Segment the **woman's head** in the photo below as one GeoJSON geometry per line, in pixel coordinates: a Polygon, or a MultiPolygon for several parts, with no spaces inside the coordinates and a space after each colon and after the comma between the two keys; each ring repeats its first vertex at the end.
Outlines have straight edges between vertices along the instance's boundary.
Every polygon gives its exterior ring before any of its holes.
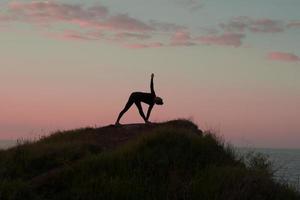
{"type": "Polygon", "coordinates": [[[159,105],[163,105],[163,99],[160,97],[155,97],[154,102],[155,100],[155,104],[159,105]]]}

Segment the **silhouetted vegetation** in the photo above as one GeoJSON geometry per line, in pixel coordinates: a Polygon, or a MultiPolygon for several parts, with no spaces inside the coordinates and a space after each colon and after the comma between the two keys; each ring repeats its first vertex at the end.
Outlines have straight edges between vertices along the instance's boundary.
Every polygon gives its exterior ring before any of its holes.
{"type": "Polygon", "coordinates": [[[225,144],[210,133],[202,133],[192,122],[185,120],[177,120],[163,123],[146,125],[133,125],[118,127],[89,128],[55,133],[36,142],[26,143],[7,150],[0,151],[0,200],[7,200],[52,200],[60,199],[69,200],[80,199],[84,200],[105,199],[169,199],[174,200],[178,199],[225,200],[254,200],[299,199],[300,195],[295,191],[287,186],[274,181],[271,165],[265,157],[257,156],[248,157],[242,159],[235,155],[234,149],[225,144]]]}

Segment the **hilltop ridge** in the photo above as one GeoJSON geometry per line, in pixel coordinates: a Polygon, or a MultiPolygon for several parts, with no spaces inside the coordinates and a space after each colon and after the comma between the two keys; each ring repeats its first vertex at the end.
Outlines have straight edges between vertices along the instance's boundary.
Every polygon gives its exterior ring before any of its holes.
{"type": "Polygon", "coordinates": [[[288,186],[275,182],[272,177],[272,171],[268,162],[262,157],[252,157],[248,160],[236,156],[233,149],[217,139],[214,135],[208,132],[203,132],[193,123],[187,120],[173,120],[168,122],[147,124],[134,124],[118,126],[110,125],[98,128],[85,128],[67,131],[59,131],[34,142],[25,143],[7,150],[0,151],[0,200],[51,200],[62,199],[66,200],[81,199],[87,200],[106,199],[185,199],[250,200],[262,199],[271,200],[288,199],[295,200],[300,198],[299,194],[288,186]]]}

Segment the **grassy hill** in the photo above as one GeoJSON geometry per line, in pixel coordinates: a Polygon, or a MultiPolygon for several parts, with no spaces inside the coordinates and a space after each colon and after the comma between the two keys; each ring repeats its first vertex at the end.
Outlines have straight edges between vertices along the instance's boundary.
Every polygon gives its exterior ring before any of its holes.
{"type": "Polygon", "coordinates": [[[186,120],[175,120],[169,122],[145,125],[139,124],[116,127],[110,126],[99,128],[86,128],[77,130],[58,132],[34,142],[29,142],[7,150],[0,151],[0,200],[7,200],[61,200],[132,199],[142,200],[153,199],[167,199],[236,200],[259,200],[300,199],[300,195],[286,185],[277,183],[273,180],[271,167],[268,161],[260,156],[253,156],[242,159],[235,155],[233,149],[225,145],[212,134],[200,131],[195,124],[186,120]]]}

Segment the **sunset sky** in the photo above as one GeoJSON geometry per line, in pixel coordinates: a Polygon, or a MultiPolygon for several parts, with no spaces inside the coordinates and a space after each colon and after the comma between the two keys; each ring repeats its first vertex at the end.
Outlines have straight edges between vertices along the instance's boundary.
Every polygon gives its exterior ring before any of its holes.
{"type": "MultiPolygon", "coordinates": [[[[299,148],[300,138],[300,0],[139,0],[105,0],[19,1],[0,0],[0,139],[35,138],[55,130],[94,126],[102,126],[114,123],[118,114],[125,104],[130,93],[134,91],[150,91],[150,74],[155,73],[154,85],[157,95],[162,96],[166,105],[154,107],[150,120],[156,122],[179,118],[190,118],[203,129],[213,129],[227,141],[238,146],[299,148]]],[[[121,123],[143,122],[134,106],[123,118],[121,123]]]]}

